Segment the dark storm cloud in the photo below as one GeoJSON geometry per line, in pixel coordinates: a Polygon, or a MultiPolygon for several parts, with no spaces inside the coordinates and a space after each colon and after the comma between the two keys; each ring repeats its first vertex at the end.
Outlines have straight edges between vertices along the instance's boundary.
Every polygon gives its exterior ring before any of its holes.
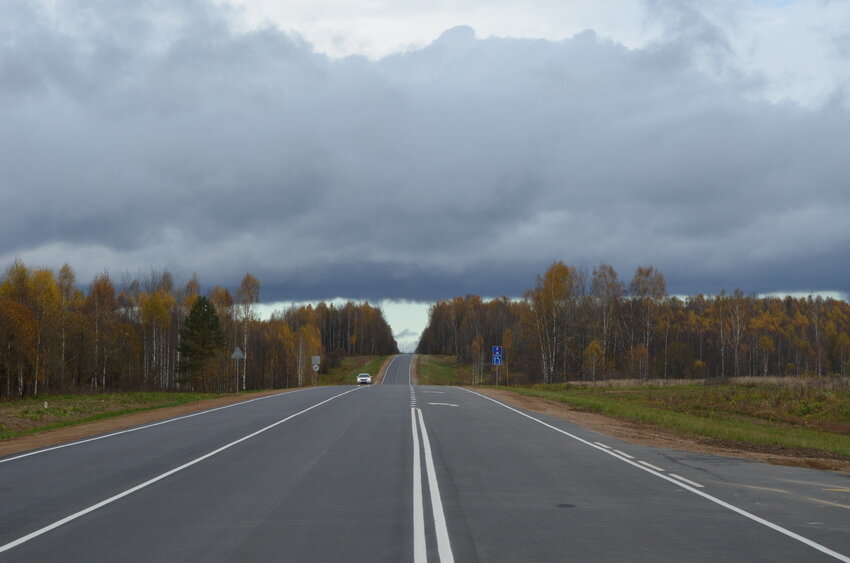
{"type": "Polygon", "coordinates": [[[120,3],[66,1],[49,10],[34,2],[11,0],[0,6],[0,259],[57,267],[67,261],[84,277],[103,269],[138,271],[166,267],[185,277],[197,270],[204,283],[235,285],[247,270],[262,279],[264,299],[307,299],[331,297],[431,299],[468,293],[519,295],[556,258],[589,268],[608,261],[628,278],[638,264],[653,264],[666,274],[672,293],[741,288],[746,291],[848,289],[849,208],[847,111],[839,102],[817,109],[760,101],[758,77],[746,76],[725,63],[729,48],[722,31],[684,3],[652,2],[647,12],[669,30],[662,41],[633,51],[588,31],[563,41],[476,38],[471,28],[453,28],[424,49],[373,61],[357,57],[331,61],[298,38],[275,29],[237,32],[228,11],[197,0],[120,3]]]}

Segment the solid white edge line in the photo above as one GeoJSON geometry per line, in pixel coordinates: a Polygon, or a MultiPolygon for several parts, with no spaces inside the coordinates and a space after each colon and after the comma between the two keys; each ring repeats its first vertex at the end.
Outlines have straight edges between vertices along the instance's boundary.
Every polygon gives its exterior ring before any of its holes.
{"type": "Polygon", "coordinates": [[[675,484],[680,487],[771,529],[845,563],[850,563],[850,557],[832,550],[816,542],[762,518],[688,485],[665,474],[660,473],[640,464],[625,458],[566,431],[545,422],[492,398],[480,393],[464,388],[458,388],[488,400],[529,419],[619,460],[659,478],[675,484]]]}
{"type": "Polygon", "coordinates": [[[416,409],[419,421],[422,436],[432,509],[435,527],[435,533],[437,541],[439,560],[443,563],[453,563],[453,556],[438,484],[430,444],[421,409],[416,409]]]}
{"type": "Polygon", "coordinates": [[[694,487],[699,488],[704,488],[704,486],[700,484],[690,480],[686,478],[673,473],[670,473],[669,475],[694,487]]]}
{"type": "Polygon", "coordinates": [[[390,363],[388,364],[381,381],[381,385],[384,385],[387,375],[388,374],[390,369],[393,364],[400,356],[401,355],[395,355],[390,361],[390,363]]]}
{"type": "Polygon", "coordinates": [[[613,452],[615,452],[621,456],[631,460],[635,459],[634,456],[632,456],[626,453],[616,449],[613,450],[613,452]]]}
{"type": "Polygon", "coordinates": [[[0,464],[56,450],[79,445],[112,437],[158,426],[234,407],[247,404],[258,401],[289,394],[312,390],[318,388],[314,387],[313,388],[292,390],[238,402],[232,404],[219,407],[154,423],[127,429],[103,435],[67,443],[47,448],[40,449],[0,460],[0,464]]]}
{"type": "Polygon", "coordinates": [[[142,483],[77,512],[0,547],[0,554],[57,528],[125,497],[220,453],[240,443],[250,439],[275,427],[337,398],[357,390],[359,388],[355,388],[331,397],[243,437],[218,448],[206,454],[148,480],[142,483]]]}
{"type": "Polygon", "coordinates": [[[665,471],[664,469],[656,466],[652,464],[645,461],[640,461],[637,463],[640,463],[656,471],[662,472],[665,471]]]}
{"type": "Polygon", "coordinates": [[[417,424],[416,409],[411,408],[411,416],[413,443],[413,537],[414,563],[427,563],[427,548],[425,536],[424,509],[422,488],[420,446],[417,424]]]}

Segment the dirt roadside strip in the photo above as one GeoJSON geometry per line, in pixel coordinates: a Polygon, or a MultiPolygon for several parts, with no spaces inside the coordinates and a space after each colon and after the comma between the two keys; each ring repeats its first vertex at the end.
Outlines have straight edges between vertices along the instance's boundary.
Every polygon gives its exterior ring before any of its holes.
{"type": "Polygon", "coordinates": [[[374,379],[374,383],[382,383],[387,369],[389,365],[396,356],[390,355],[384,362],[380,368],[377,375],[374,379]]]}
{"type": "Polygon", "coordinates": [[[795,466],[823,470],[827,470],[850,474],[850,460],[814,455],[810,452],[790,451],[781,448],[761,447],[754,445],[750,448],[729,446],[712,441],[678,435],[674,433],[654,426],[575,409],[562,403],[534,397],[529,397],[498,389],[476,387],[471,389],[515,407],[556,417],[579,425],[590,430],[635,444],[700,453],[753,460],[776,465],[795,466]]]}
{"type": "MultiPolygon", "coordinates": [[[[230,395],[189,403],[182,405],[155,409],[66,427],[8,439],[0,441],[0,457],[75,441],[143,425],[217,408],[266,396],[299,390],[299,388],[288,388],[238,395],[230,395]]],[[[390,356],[382,365],[376,377],[376,382],[381,380],[393,356],[390,356]]]]}
{"type": "Polygon", "coordinates": [[[297,390],[290,388],[239,395],[232,395],[199,401],[177,406],[150,410],[67,427],[9,439],[0,441],[0,457],[21,452],[48,447],[121,430],[128,428],[195,413],[266,396],[297,390]]]}

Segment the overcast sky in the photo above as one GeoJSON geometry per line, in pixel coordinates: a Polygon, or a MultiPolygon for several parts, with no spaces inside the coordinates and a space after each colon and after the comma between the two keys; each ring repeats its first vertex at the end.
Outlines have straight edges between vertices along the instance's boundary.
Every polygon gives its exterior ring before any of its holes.
{"type": "Polygon", "coordinates": [[[627,282],[637,265],[653,265],[665,274],[671,294],[741,289],[746,292],[850,290],[850,1],[711,0],[698,2],[652,0],[393,2],[147,0],[128,2],[1,0],[0,17],[0,265],[21,258],[29,266],[73,266],[83,284],[105,269],[114,274],[169,269],[181,280],[197,272],[203,284],[236,287],[246,271],[260,278],[264,301],[332,298],[432,300],[463,294],[520,296],[555,259],[586,268],[610,262],[627,282]]]}

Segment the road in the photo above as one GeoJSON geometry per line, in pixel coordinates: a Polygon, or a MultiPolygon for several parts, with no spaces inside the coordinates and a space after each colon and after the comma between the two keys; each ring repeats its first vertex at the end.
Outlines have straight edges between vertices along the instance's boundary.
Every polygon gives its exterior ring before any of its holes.
{"type": "Polygon", "coordinates": [[[0,561],[361,561],[365,562],[488,561],[744,561],[787,562],[850,561],[850,478],[845,475],[638,446],[605,437],[559,419],[518,410],[466,389],[410,385],[410,354],[394,358],[381,385],[318,388],[284,393],[54,449],[0,459],[0,561]]]}

